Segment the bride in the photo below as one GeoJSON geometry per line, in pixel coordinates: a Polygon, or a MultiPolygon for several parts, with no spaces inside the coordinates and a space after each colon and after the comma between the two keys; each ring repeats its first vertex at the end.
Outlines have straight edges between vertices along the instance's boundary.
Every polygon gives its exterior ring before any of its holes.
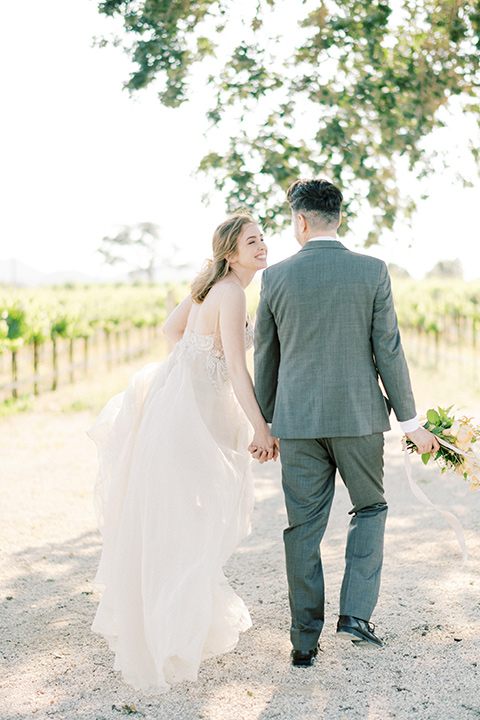
{"type": "Polygon", "coordinates": [[[228,583],[221,569],[243,537],[248,533],[253,499],[248,446],[259,448],[260,460],[277,459],[278,447],[256,403],[252,382],[247,369],[245,351],[253,342],[253,327],[247,315],[245,289],[259,269],[265,268],[267,251],[260,228],[247,213],[232,215],[216,229],[213,238],[213,258],[191,285],[191,294],[170,314],[163,331],[176,347],[163,363],[151,363],[133,376],[125,392],[111,399],[88,432],[99,448],[99,472],[96,489],[104,547],[95,581],[103,591],[92,629],[106,637],[115,655],[115,667],[132,686],[147,693],[164,693],[172,683],[195,679],[202,659],[232,650],[251,622],[247,608],[228,583]]]}

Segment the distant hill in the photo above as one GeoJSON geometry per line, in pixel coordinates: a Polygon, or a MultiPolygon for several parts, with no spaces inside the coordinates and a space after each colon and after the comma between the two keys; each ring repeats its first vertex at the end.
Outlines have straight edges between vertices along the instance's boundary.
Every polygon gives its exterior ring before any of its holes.
{"type": "MultiPolygon", "coordinates": [[[[106,282],[104,278],[100,279],[75,270],[71,270],[59,271],[51,273],[43,273],[18,260],[10,259],[11,260],[0,261],[0,285],[9,285],[35,287],[45,285],[63,285],[67,283],[78,284],[96,284],[106,282]]],[[[122,282],[127,280],[126,275],[114,280],[114,282],[122,282]]]]}
{"type": "Polygon", "coordinates": [[[60,271],[44,275],[44,280],[39,284],[46,285],[63,285],[67,283],[78,284],[92,284],[104,282],[106,281],[103,279],[97,279],[83,273],[73,270],[69,271],[60,271]]]}
{"type": "Polygon", "coordinates": [[[0,261],[0,283],[2,284],[35,286],[41,284],[42,280],[44,276],[38,271],[19,261],[12,259],[8,260],[0,261]]]}
{"type": "MultiPolygon", "coordinates": [[[[35,287],[47,285],[83,284],[104,284],[128,283],[132,280],[126,272],[113,276],[95,277],[72,269],[50,273],[43,273],[18,260],[11,259],[0,261],[0,285],[5,285],[23,287],[35,287]]],[[[163,266],[158,268],[156,275],[156,282],[161,283],[168,281],[179,282],[191,280],[199,269],[195,266],[186,264],[177,267],[163,266]]]]}

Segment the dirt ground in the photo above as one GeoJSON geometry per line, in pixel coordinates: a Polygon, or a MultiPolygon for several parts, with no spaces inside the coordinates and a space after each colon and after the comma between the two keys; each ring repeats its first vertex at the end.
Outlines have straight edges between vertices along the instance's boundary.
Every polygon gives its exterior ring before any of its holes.
{"type": "MultiPolygon", "coordinates": [[[[328,531],[322,546],[327,586],[327,613],[320,654],[313,669],[292,669],[289,664],[289,619],[282,539],[286,519],[278,463],[255,467],[256,501],[252,533],[227,564],[227,575],[252,612],[253,625],[233,652],[203,663],[197,683],[183,683],[162,697],[145,697],[129,688],[112,668],[112,655],[102,638],[89,632],[99,596],[91,586],[102,545],[94,517],[92,493],[96,469],[96,451],[85,433],[106,399],[123,387],[132,370],[145,361],[137,361],[108,375],[39,398],[32,411],[0,419],[0,720],[40,718],[91,720],[117,720],[124,715],[158,720],[364,720],[412,720],[472,720],[480,716],[480,492],[472,493],[461,479],[414,462],[415,475],[425,493],[437,504],[454,512],[463,524],[470,557],[464,567],[454,534],[441,515],[419,503],[410,492],[404,472],[398,425],[387,435],[385,484],[389,503],[384,570],[380,599],[373,620],[385,642],[384,648],[361,648],[337,642],[335,633],[349,505],[346,492],[339,481],[328,531]]],[[[420,390],[422,402],[435,395],[435,382],[428,391],[422,379],[420,390]]],[[[480,404],[467,408],[480,420],[480,404]]]]}

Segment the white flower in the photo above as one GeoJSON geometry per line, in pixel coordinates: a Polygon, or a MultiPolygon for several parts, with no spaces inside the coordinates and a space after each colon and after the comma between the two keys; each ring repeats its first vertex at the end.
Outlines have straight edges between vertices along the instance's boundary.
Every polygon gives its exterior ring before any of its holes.
{"type": "Polygon", "coordinates": [[[455,420],[451,427],[444,430],[443,432],[445,435],[449,435],[454,436],[456,437],[461,427],[460,422],[455,420]]]}
{"type": "Polygon", "coordinates": [[[460,429],[456,435],[456,445],[460,450],[465,451],[469,448],[472,440],[474,436],[474,432],[469,425],[461,425],[460,429]]]}

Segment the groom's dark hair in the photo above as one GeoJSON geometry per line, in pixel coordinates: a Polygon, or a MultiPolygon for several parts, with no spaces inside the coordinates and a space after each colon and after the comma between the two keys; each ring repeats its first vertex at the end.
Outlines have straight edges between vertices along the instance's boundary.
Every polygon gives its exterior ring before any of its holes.
{"type": "Polygon", "coordinates": [[[329,181],[321,179],[313,179],[309,180],[303,179],[295,182],[287,189],[287,200],[291,208],[294,212],[310,216],[306,218],[314,225],[319,223],[329,225],[338,222],[340,214],[343,196],[340,190],[329,181]]]}

